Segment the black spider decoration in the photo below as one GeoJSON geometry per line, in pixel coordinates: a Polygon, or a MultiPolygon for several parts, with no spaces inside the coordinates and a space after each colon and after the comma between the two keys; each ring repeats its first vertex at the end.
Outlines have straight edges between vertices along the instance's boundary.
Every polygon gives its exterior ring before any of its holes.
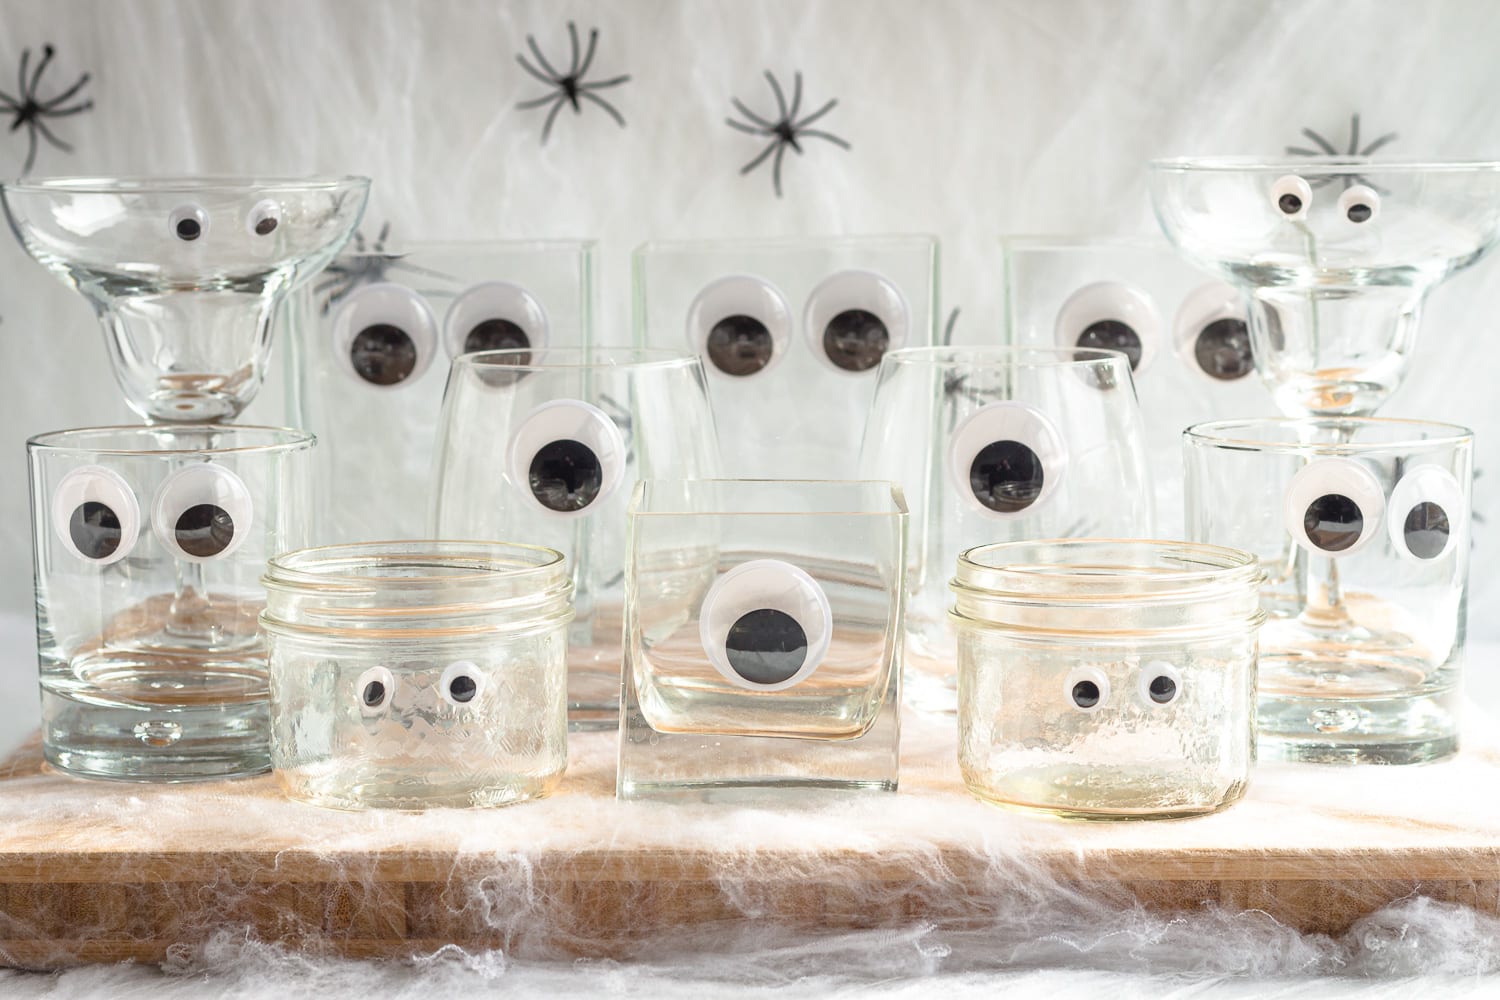
{"type": "Polygon", "coordinates": [[[590,30],[587,50],[580,55],[580,41],[575,23],[570,21],[567,26],[571,47],[571,61],[566,74],[556,71],[542,53],[533,36],[527,35],[526,44],[539,66],[533,66],[523,54],[516,54],[517,61],[527,73],[555,90],[542,97],[521,102],[516,105],[517,109],[527,110],[551,104],[542,129],[541,142],[545,144],[558,114],[565,104],[570,104],[576,114],[581,112],[580,100],[588,100],[598,105],[623,128],[627,122],[614,106],[594,92],[623,84],[632,78],[627,74],[600,81],[583,82],[595,56],[599,33],[597,28],[590,30]]]}
{"type": "Polygon", "coordinates": [[[800,140],[810,137],[824,139],[847,151],[851,148],[848,142],[828,132],[807,127],[835,109],[838,99],[831,99],[821,107],[798,120],[802,96],[802,78],[800,72],[794,74],[793,102],[788,106],[783,90],[772,73],[767,70],[764,75],[770,85],[777,104],[777,118],[772,121],[755,114],[736,98],[731,97],[731,104],[748,122],[742,122],[727,117],[726,124],[740,132],[760,137],[770,137],[771,141],[755,158],[741,168],[740,175],[747,175],[773,154],[773,186],[777,197],[782,197],[781,166],[785,151],[789,147],[800,156],[803,152],[800,140]]]}
{"type": "MultiPolygon", "coordinates": [[[[1354,112],[1351,116],[1348,148],[1346,152],[1339,152],[1332,143],[1311,128],[1303,128],[1301,133],[1318,147],[1288,146],[1284,150],[1288,155],[1301,156],[1333,156],[1368,157],[1399,137],[1393,132],[1381,135],[1364,147],[1360,147],[1360,115],[1354,112]]],[[[1323,176],[1309,181],[1311,187],[1316,188],[1341,180],[1345,189],[1358,184],[1374,187],[1363,175],[1352,173],[1323,176]]]]}
{"type": "Polygon", "coordinates": [[[28,138],[28,151],[21,173],[22,177],[31,171],[38,149],[38,133],[56,148],[65,152],[72,152],[72,145],[60,139],[46,125],[44,119],[68,117],[91,109],[93,105],[91,98],[70,106],[66,104],[89,82],[91,74],[84,72],[73,84],[60,94],[45,100],[38,100],[38,88],[45,70],[55,55],[55,48],[49,43],[42,49],[42,57],[28,77],[31,49],[23,49],[18,76],[18,91],[15,97],[0,91],[0,113],[14,115],[8,131],[14,132],[25,126],[28,138]]]}
{"type": "Polygon", "coordinates": [[[435,271],[406,263],[402,254],[385,253],[385,248],[391,226],[388,221],[382,226],[373,243],[368,243],[361,232],[356,232],[352,239],[352,253],[339,256],[325,268],[322,276],[313,286],[313,294],[323,300],[320,312],[326,315],[332,307],[360,287],[385,280],[389,271],[398,270],[440,278],[448,277],[435,271]]]}

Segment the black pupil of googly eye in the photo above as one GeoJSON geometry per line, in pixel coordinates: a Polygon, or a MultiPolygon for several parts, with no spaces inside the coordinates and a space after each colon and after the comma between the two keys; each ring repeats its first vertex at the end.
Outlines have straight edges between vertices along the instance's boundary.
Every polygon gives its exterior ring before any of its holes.
{"type": "Polygon", "coordinates": [[[1346,213],[1347,218],[1352,222],[1357,223],[1362,223],[1369,220],[1373,216],[1373,211],[1370,205],[1362,202],[1356,202],[1348,206],[1346,213]]]}
{"type": "MultiPolygon", "coordinates": [[[[523,349],[531,346],[529,337],[521,327],[511,321],[500,318],[491,318],[482,321],[471,328],[465,338],[463,348],[465,353],[482,351],[523,349]]],[[[518,355],[512,361],[516,364],[527,364],[530,360],[530,353],[518,355]]]]}
{"type": "Polygon", "coordinates": [[[807,660],[808,646],[805,630],[792,616],[778,609],[756,609],[742,616],[731,626],[726,641],[726,656],[731,666],[739,676],[752,683],[769,685],[784,682],[796,674],[807,660]]]}
{"type": "Polygon", "coordinates": [[[476,696],[478,688],[477,683],[472,677],[464,674],[459,674],[450,679],[448,689],[449,697],[454,701],[460,703],[468,703],[476,696]]]}
{"type": "Polygon", "coordinates": [[[1148,687],[1148,693],[1151,700],[1158,704],[1167,704],[1175,698],[1177,693],[1177,683],[1168,675],[1159,675],[1152,679],[1148,687]]]}
{"type": "Polygon", "coordinates": [[[1291,193],[1285,193],[1280,196],[1277,203],[1280,210],[1287,215],[1294,215],[1301,211],[1303,205],[1303,201],[1298,195],[1291,193]]]}
{"type": "Polygon", "coordinates": [[[1112,319],[1103,319],[1090,324],[1078,337],[1075,346],[1083,348],[1116,350],[1125,354],[1133,372],[1139,364],[1142,354],[1142,342],[1135,330],[1126,323],[1112,319]]]}
{"type": "Polygon", "coordinates": [[[174,527],[174,537],[178,546],[189,555],[204,558],[216,556],[227,548],[234,538],[234,525],[232,517],[224,509],[213,504],[200,504],[187,508],[178,518],[174,527]]]}
{"type": "Polygon", "coordinates": [[[980,450],[972,461],[969,476],[971,488],[975,496],[983,506],[998,512],[1013,513],[1023,510],[1035,502],[1042,490],[1045,476],[1041,460],[1031,448],[1017,441],[1007,440],[991,443],[980,450]]]}
{"type": "Polygon", "coordinates": [[[257,220],[254,226],[254,232],[258,235],[268,235],[274,231],[278,225],[278,220],[273,216],[268,215],[262,217],[257,220]]]}
{"type": "Polygon", "coordinates": [[[74,509],[69,521],[69,535],[74,545],[81,554],[90,559],[105,559],[118,549],[122,539],[121,523],[115,511],[106,504],[95,501],[86,501],[74,509]]]}
{"type": "Polygon", "coordinates": [[[386,688],[383,682],[376,680],[371,680],[365,686],[362,692],[362,700],[366,707],[376,707],[384,702],[386,695],[386,688]]]}
{"type": "Polygon", "coordinates": [[[365,327],[354,337],[350,347],[350,359],[355,372],[362,379],[374,385],[389,386],[402,382],[414,372],[419,360],[415,342],[405,331],[393,325],[380,323],[365,327]]]}
{"type": "Polygon", "coordinates": [[[1403,523],[1403,536],[1408,550],[1415,556],[1422,559],[1432,559],[1440,555],[1447,547],[1451,530],[1448,514],[1440,504],[1425,500],[1411,509],[1403,523]]]}
{"type": "Polygon", "coordinates": [[[720,320],[712,327],[706,340],[706,349],[709,359],[720,371],[733,376],[747,376],[759,372],[771,362],[774,346],[772,335],[766,325],[753,317],[742,315],[731,315],[720,320]]]}
{"type": "Polygon", "coordinates": [[[1195,359],[1204,372],[1217,380],[1234,381],[1250,373],[1254,367],[1248,328],[1244,321],[1232,318],[1222,318],[1205,326],[1200,332],[1194,346],[1195,359]]]}
{"type": "Polygon", "coordinates": [[[846,371],[863,372],[877,366],[890,344],[889,332],[884,322],[876,315],[863,309],[848,309],[834,316],[825,327],[823,345],[825,352],[834,365],[846,371]]]}
{"type": "Polygon", "coordinates": [[[548,443],[537,451],[529,467],[529,487],[538,501],[550,510],[565,512],[582,510],[595,500],[603,486],[603,468],[594,451],[577,440],[563,439],[548,443]]]}
{"type": "Polygon", "coordinates": [[[1330,552],[1342,551],[1354,545],[1363,531],[1364,520],[1362,512],[1355,500],[1341,494],[1324,494],[1308,505],[1304,515],[1304,530],[1309,540],[1319,549],[1330,552]]]}
{"type": "Polygon", "coordinates": [[[1096,707],[1100,700],[1100,689],[1095,682],[1088,680],[1080,680],[1073,685],[1070,695],[1075,705],[1084,709],[1096,707]]]}
{"type": "Polygon", "coordinates": [[[178,220],[175,225],[175,232],[178,238],[184,241],[194,241],[200,237],[202,230],[201,223],[195,218],[190,216],[178,220]]]}

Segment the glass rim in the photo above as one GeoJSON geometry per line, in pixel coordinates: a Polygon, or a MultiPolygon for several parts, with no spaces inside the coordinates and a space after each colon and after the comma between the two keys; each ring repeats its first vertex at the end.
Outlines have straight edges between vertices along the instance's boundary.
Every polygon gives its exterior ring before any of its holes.
{"type": "Polygon", "coordinates": [[[816,517],[840,516],[847,517],[904,517],[910,515],[902,486],[890,480],[860,479],[839,480],[748,478],[704,478],[700,479],[658,479],[638,481],[633,489],[627,510],[627,517],[673,517],[710,515],[717,517],[811,516],[816,517]],[[721,489],[731,487],[759,491],[774,488],[836,488],[881,490],[890,500],[890,507],[881,510],[861,509],[787,510],[767,509],[745,510],[726,510],[640,509],[647,490],[654,488],[687,490],[695,488],[721,489]]]}
{"type": "Polygon", "coordinates": [[[536,239],[458,239],[412,240],[378,250],[369,247],[359,250],[347,247],[339,252],[338,258],[380,258],[403,257],[420,253],[476,252],[488,249],[537,251],[541,252],[573,250],[585,253],[599,248],[601,241],[591,238],[574,238],[559,237],[536,239]]]}
{"type": "Polygon", "coordinates": [[[261,583],[268,588],[342,589],[352,585],[361,587],[452,586],[481,581],[516,581],[531,576],[553,576],[565,565],[565,557],[559,550],[533,544],[490,540],[408,539],[319,545],[282,552],[269,558],[261,583]],[[472,572],[420,575],[376,575],[330,571],[341,565],[435,566],[447,561],[458,567],[472,567],[472,572]],[[504,564],[499,560],[506,553],[544,557],[540,562],[504,564]]]}
{"type": "Polygon", "coordinates": [[[258,177],[249,175],[153,176],[144,175],[113,177],[97,176],[60,176],[9,180],[0,185],[0,189],[21,193],[122,194],[164,194],[218,190],[249,194],[271,191],[320,191],[354,187],[370,187],[372,178],[356,174],[341,175],[277,176],[258,177]]]}
{"type": "Polygon", "coordinates": [[[640,348],[627,346],[563,347],[538,346],[534,347],[489,350],[462,354],[452,360],[453,369],[503,368],[508,371],[535,371],[618,369],[662,369],[691,368],[701,366],[699,355],[666,348],[640,348]],[[567,360],[553,361],[531,361],[536,355],[558,356],[567,360]],[[518,362],[509,358],[526,359],[518,362]]]}
{"type": "Polygon", "coordinates": [[[316,436],[311,432],[296,428],[240,424],[162,423],[71,428],[40,433],[26,439],[28,453],[76,454],[83,453],[124,457],[135,456],[180,456],[205,454],[243,454],[287,452],[308,448],[316,444],[316,436]],[[74,441],[81,441],[91,435],[103,436],[117,434],[148,437],[154,434],[175,434],[190,431],[200,433],[226,433],[237,436],[242,432],[257,432],[277,439],[265,443],[233,445],[222,447],[129,448],[119,447],[91,447],[74,441]]]}
{"type": "Polygon", "coordinates": [[[1435,161],[1397,158],[1387,159],[1346,154],[1330,155],[1265,157],[1248,156],[1189,156],[1160,158],[1149,161],[1148,168],[1157,173],[1222,173],[1293,174],[1317,176],[1349,174],[1349,167],[1360,167],[1363,174],[1397,173],[1479,173],[1500,172],[1500,160],[1465,160],[1435,161]]]}
{"type": "Polygon", "coordinates": [[[903,348],[888,351],[881,357],[881,364],[924,364],[934,367],[966,366],[971,367],[1043,369],[1048,368],[1094,368],[1103,363],[1122,363],[1129,369],[1129,357],[1122,351],[1112,349],[1031,345],[948,346],[933,345],[903,348]]]}
{"type": "Polygon", "coordinates": [[[965,577],[964,569],[971,569],[985,574],[1055,580],[1071,576],[1087,576],[1094,581],[1106,577],[1140,579],[1140,568],[1098,562],[1099,555],[1122,549],[1134,549],[1164,554],[1181,553],[1205,564],[1203,569],[1149,569],[1152,582],[1187,585],[1220,581],[1243,570],[1259,574],[1259,560],[1254,554],[1237,548],[1206,543],[1167,539],[1092,538],[1058,538],[1054,539],[1029,539],[990,543],[972,547],[959,554],[959,578],[965,577]],[[1076,552],[1089,561],[1043,562],[1035,560],[1020,562],[983,561],[991,554],[1038,552],[1043,550],[1076,552]]]}
{"type": "Polygon", "coordinates": [[[1187,427],[1183,432],[1185,439],[1194,445],[1282,453],[1300,453],[1312,450],[1331,450],[1343,453],[1362,453],[1431,446],[1456,446],[1474,441],[1474,431],[1462,425],[1414,418],[1386,417],[1294,417],[1235,418],[1201,422],[1187,427]],[[1409,428],[1415,431],[1425,429],[1441,432],[1428,437],[1410,436],[1378,441],[1271,441],[1268,434],[1249,434],[1250,428],[1285,427],[1329,428],[1350,424],[1390,429],[1409,428]],[[1242,434],[1228,433],[1238,428],[1246,429],[1242,434]]]}
{"type": "Polygon", "coordinates": [[[813,248],[847,246],[867,246],[879,244],[924,244],[935,249],[938,239],[934,233],[911,232],[809,235],[804,237],[792,236],[767,236],[742,239],[722,238],[699,238],[648,240],[637,245],[632,253],[633,257],[664,252],[710,248],[715,249],[741,248],[750,250],[795,247],[813,248]]]}

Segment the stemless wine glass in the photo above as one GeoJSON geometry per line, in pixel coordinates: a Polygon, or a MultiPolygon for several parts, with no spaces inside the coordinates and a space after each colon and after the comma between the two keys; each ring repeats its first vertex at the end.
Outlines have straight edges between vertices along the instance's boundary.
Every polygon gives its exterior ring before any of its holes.
{"type": "Polygon", "coordinates": [[[432,524],[437,538],[520,540],[563,552],[573,575],[575,616],[569,638],[569,723],[576,728],[610,728],[618,718],[623,603],[625,594],[626,511],[634,482],[643,478],[702,478],[712,475],[717,463],[714,429],[699,359],[681,353],[628,349],[544,349],[469,353],[453,361],[440,424],[432,524]]]}
{"type": "Polygon", "coordinates": [[[928,710],[954,711],[956,641],[948,621],[948,581],[960,552],[981,544],[1039,538],[1094,537],[1149,537],[1152,529],[1151,488],[1144,455],[1142,424],[1127,357],[1120,352],[1077,348],[925,348],[890,352],[883,360],[861,454],[861,474],[901,484],[911,510],[907,613],[908,704],[928,710]]]}

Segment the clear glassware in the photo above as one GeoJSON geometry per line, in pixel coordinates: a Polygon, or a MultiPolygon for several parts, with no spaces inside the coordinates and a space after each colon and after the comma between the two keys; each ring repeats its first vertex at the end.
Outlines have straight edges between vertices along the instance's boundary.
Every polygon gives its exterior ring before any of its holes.
{"type": "Polygon", "coordinates": [[[649,243],[634,254],[635,335],[638,346],[689,352],[702,357],[727,475],[744,478],[799,479],[855,478],[860,438],[875,386],[878,362],[887,350],[935,344],[937,324],[936,241],[924,236],[874,236],[825,239],[649,243]]]}
{"type": "Polygon", "coordinates": [[[1151,489],[1144,451],[1142,422],[1127,358],[1122,353],[1082,348],[958,348],[894,350],[883,361],[862,448],[861,475],[901,484],[910,505],[912,526],[907,576],[907,703],[924,711],[956,711],[955,637],[948,621],[948,580],[960,552],[983,543],[1049,537],[1148,537],[1152,534],[1151,489]]]}
{"type": "Polygon", "coordinates": [[[540,547],[491,542],[410,541],[318,547],[279,555],[270,561],[264,580],[268,600],[259,620],[265,633],[270,677],[273,766],[287,795],[328,807],[414,809],[503,805],[545,795],[559,783],[567,762],[566,653],[571,587],[561,553],[540,547]]]}
{"type": "Polygon", "coordinates": [[[215,178],[56,178],[7,182],[0,193],[12,229],[29,254],[90,302],[102,323],[114,372],[129,405],[146,420],[158,423],[225,422],[236,418],[255,396],[263,381],[271,349],[273,311],[284,294],[328,264],[353,231],[364,210],[370,181],[361,177],[287,179],[215,178]]]}
{"type": "Polygon", "coordinates": [[[608,348],[584,350],[548,348],[465,354],[453,361],[442,409],[434,481],[432,532],[435,537],[498,540],[518,538],[563,552],[571,569],[576,613],[569,639],[569,720],[574,729],[614,728],[618,720],[622,624],[626,585],[626,513],[633,484],[643,478],[699,478],[713,475],[718,465],[712,421],[699,359],[677,352],[608,348]]]}
{"type": "Polygon", "coordinates": [[[1189,258],[1226,276],[1248,296],[1254,361],[1282,413],[1293,416],[1372,415],[1400,384],[1415,346],[1421,308],[1429,291],[1451,274],[1476,262],[1500,241],[1500,162],[1417,163],[1352,157],[1295,157],[1261,160],[1222,157],[1162,160],[1151,163],[1151,189],[1157,217],[1168,238],[1189,258]]]}
{"type": "Polygon", "coordinates": [[[1442,757],[1458,749],[1457,713],[1465,634],[1473,435],[1465,428],[1431,422],[1363,418],[1284,419],[1224,421],[1195,426],[1186,433],[1188,537],[1254,552],[1266,572],[1262,603],[1271,617],[1262,634],[1259,716],[1262,752],[1298,761],[1412,763],[1442,757]]]}
{"type": "Polygon", "coordinates": [[[731,795],[738,791],[796,787],[896,789],[902,647],[901,622],[907,512],[899,489],[889,483],[857,482],[702,480],[642,482],[631,501],[618,792],[621,798],[731,795]]]}
{"type": "Polygon", "coordinates": [[[1255,756],[1256,635],[1265,617],[1258,604],[1260,570],[1253,555],[1233,549],[1177,542],[1075,539],[1008,543],[976,547],[958,559],[953,616],[959,639],[959,760],[966,786],[978,797],[1007,805],[1090,819],[1168,818],[1216,811],[1242,797],[1255,756]]]}
{"type": "Polygon", "coordinates": [[[322,444],[317,459],[323,543],[422,537],[427,533],[433,460],[443,390],[451,357],[481,349],[586,348],[592,338],[594,243],[573,241],[502,241],[459,243],[411,243],[398,248],[356,240],[355,250],[340,253],[318,278],[291,295],[280,313],[292,423],[315,432],[322,444]]]}
{"type": "Polygon", "coordinates": [[[172,781],[254,774],[270,766],[265,652],[255,621],[265,599],[258,580],[269,556],[307,543],[313,437],[302,431],[234,425],[162,425],[71,430],[38,435],[29,441],[44,753],[50,764],[88,777],[172,781]]]}

